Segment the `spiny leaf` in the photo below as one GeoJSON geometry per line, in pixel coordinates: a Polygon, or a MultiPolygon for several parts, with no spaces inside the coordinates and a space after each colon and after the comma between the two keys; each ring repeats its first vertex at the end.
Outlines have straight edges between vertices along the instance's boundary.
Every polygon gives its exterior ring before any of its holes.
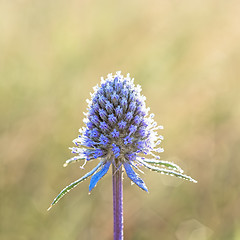
{"type": "Polygon", "coordinates": [[[62,190],[58,195],[53,201],[49,208],[48,209],[49,211],[52,207],[52,206],[56,204],[62,197],[72,189],[75,187],[81,182],[86,179],[90,176],[95,172],[99,169],[98,168],[102,165],[102,162],[100,162],[96,167],[89,172],[79,179],[73,182],[62,190]]]}
{"type": "Polygon", "coordinates": [[[125,163],[123,164],[126,172],[128,176],[134,183],[147,192],[148,192],[148,190],[143,180],[136,174],[132,168],[129,163],[125,163]]]}
{"type": "Polygon", "coordinates": [[[96,173],[91,177],[89,188],[89,192],[95,187],[97,183],[108,171],[111,164],[111,162],[109,161],[107,162],[106,162],[102,168],[96,173]]]}
{"type": "Polygon", "coordinates": [[[167,161],[158,160],[152,159],[142,159],[142,161],[149,163],[158,165],[162,165],[168,168],[171,168],[176,170],[182,173],[183,173],[183,171],[177,164],[167,161]]]}
{"type": "Polygon", "coordinates": [[[137,160],[140,162],[147,168],[151,170],[159,172],[163,174],[174,176],[179,177],[177,178],[182,178],[186,180],[193,181],[191,182],[197,183],[197,181],[192,178],[191,177],[186,175],[179,172],[173,171],[175,170],[170,170],[162,168],[159,168],[155,166],[153,166],[141,160],[137,160]]]}
{"type": "Polygon", "coordinates": [[[86,160],[87,159],[82,157],[76,156],[74,157],[69,159],[64,163],[63,167],[66,167],[71,163],[77,162],[82,160],[86,160]]]}

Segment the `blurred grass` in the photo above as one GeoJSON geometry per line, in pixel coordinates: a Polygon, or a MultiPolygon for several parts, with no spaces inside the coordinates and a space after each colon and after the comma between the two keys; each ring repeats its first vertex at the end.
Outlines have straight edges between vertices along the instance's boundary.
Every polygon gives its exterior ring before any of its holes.
{"type": "Polygon", "coordinates": [[[150,194],[145,194],[125,179],[124,185],[125,235],[126,239],[205,240],[240,240],[239,178],[240,112],[239,90],[240,34],[239,21],[240,5],[239,1],[167,1],[123,1],[119,2],[105,1],[34,1],[24,0],[6,1],[0,3],[0,100],[1,104],[0,135],[0,239],[8,240],[15,239],[112,239],[112,216],[111,175],[107,176],[89,196],[86,181],[67,196],[48,213],[46,209],[56,195],[64,186],[81,176],[94,165],[89,164],[83,172],[77,165],[62,169],[63,162],[72,156],[68,149],[82,124],[83,112],[86,108],[86,101],[93,86],[98,84],[101,76],[121,69],[124,75],[129,72],[143,88],[143,94],[147,96],[147,103],[155,114],[157,122],[165,127],[163,134],[165,138],[163,159],[172,160],[179,164],[192,176],[198,180],[199,184],[193,184],[169,177],[147,172],[143,177],[150,190],[150,194]]]}

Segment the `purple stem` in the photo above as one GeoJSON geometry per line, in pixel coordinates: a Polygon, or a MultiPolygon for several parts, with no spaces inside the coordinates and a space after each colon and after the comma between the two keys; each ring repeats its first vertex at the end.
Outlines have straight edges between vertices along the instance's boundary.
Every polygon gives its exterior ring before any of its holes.
{"type": "Polygon", "coordinates": [[[113,206],[114,234],[114,240],[123,240],[123,181],[122,166],[118,167],[113,164],[112,165],[112,172],[113,192],[113,206]]]}

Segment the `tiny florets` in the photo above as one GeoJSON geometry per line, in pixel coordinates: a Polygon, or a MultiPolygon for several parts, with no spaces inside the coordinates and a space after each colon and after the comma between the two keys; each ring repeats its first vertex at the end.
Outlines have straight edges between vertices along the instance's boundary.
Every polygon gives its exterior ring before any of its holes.
{"type": "Polygon", "coordinates": [[[107,78],[108,79],[102,80],[100,87],[94,87],[95,91],[92,95],[92,99],[88,101],[88,113],[86,114],[87,120],[85,121],[86,127],[81,130],[82,134],[79,138],[75,139],[75,143],[79,144],[83,147],[87,147],[83,153],[86,157],[87,161],[93,159],[97,156],[114,163],[130,162],[135,159],[137,153],[151,154],[152,151],[159,152],[155,147],[155,141],[163,137],[159,138],[154,131],[155,122],[152,119],[152,115],[148,116],[148,109],[145,104],[145,97],[141,95],[141,86],[135,86],[132,79],[127,74],[127,77],[123,77],[118,71],[114,77],[110,73],[107,78]]]}

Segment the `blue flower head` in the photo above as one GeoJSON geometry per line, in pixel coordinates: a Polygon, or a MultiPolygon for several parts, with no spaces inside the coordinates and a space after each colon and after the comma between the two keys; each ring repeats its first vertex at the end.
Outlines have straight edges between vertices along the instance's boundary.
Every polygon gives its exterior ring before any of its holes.
{"type": "Polygon", "coordinates": [[[108,171],[112,163],[118,167],[123,165],[127,176],[138,186],[143,190],[148,191],[146,186],[142,179],[136,174],[133,168],[137,169],[142,166],[158,172],[183,178],[191,181],[195,181],[190,177],[182,174],[182,169],[175,164],[165,161],[159,161],[160,157],[156,154],[163,152],[163,148],[159,147],[163,137],[157,134],[157,129],[163,129],[163,126],[158,126],[154,119],[154,115],[149,113],[149,108],[146,107],[145,98],[141,93],[141,89],[140,85],[134,86],[134,80],[130,78],[129,73],[125,78],[119,70],[115,75],[109,74],[106,79],[101,78],[101,85],[94,88],[94,92],[91,96],[91,100],[87,100],[88,106],[88,111],[84,120],[85,126],[79,130],[81,134],[73,141],[76,147],[71,148],[72,152],[77,155],[67,161],[64,166],[76,161],[83,160],[87,161],[99,159],[98,165],[92,170],[81,178],[74,182],[64,189],[55,199],[52,205],[56,203],[63,195],[82,181],[92,175],[90,182],[89,192],[95,187],[97,183],[108,171]]]}

